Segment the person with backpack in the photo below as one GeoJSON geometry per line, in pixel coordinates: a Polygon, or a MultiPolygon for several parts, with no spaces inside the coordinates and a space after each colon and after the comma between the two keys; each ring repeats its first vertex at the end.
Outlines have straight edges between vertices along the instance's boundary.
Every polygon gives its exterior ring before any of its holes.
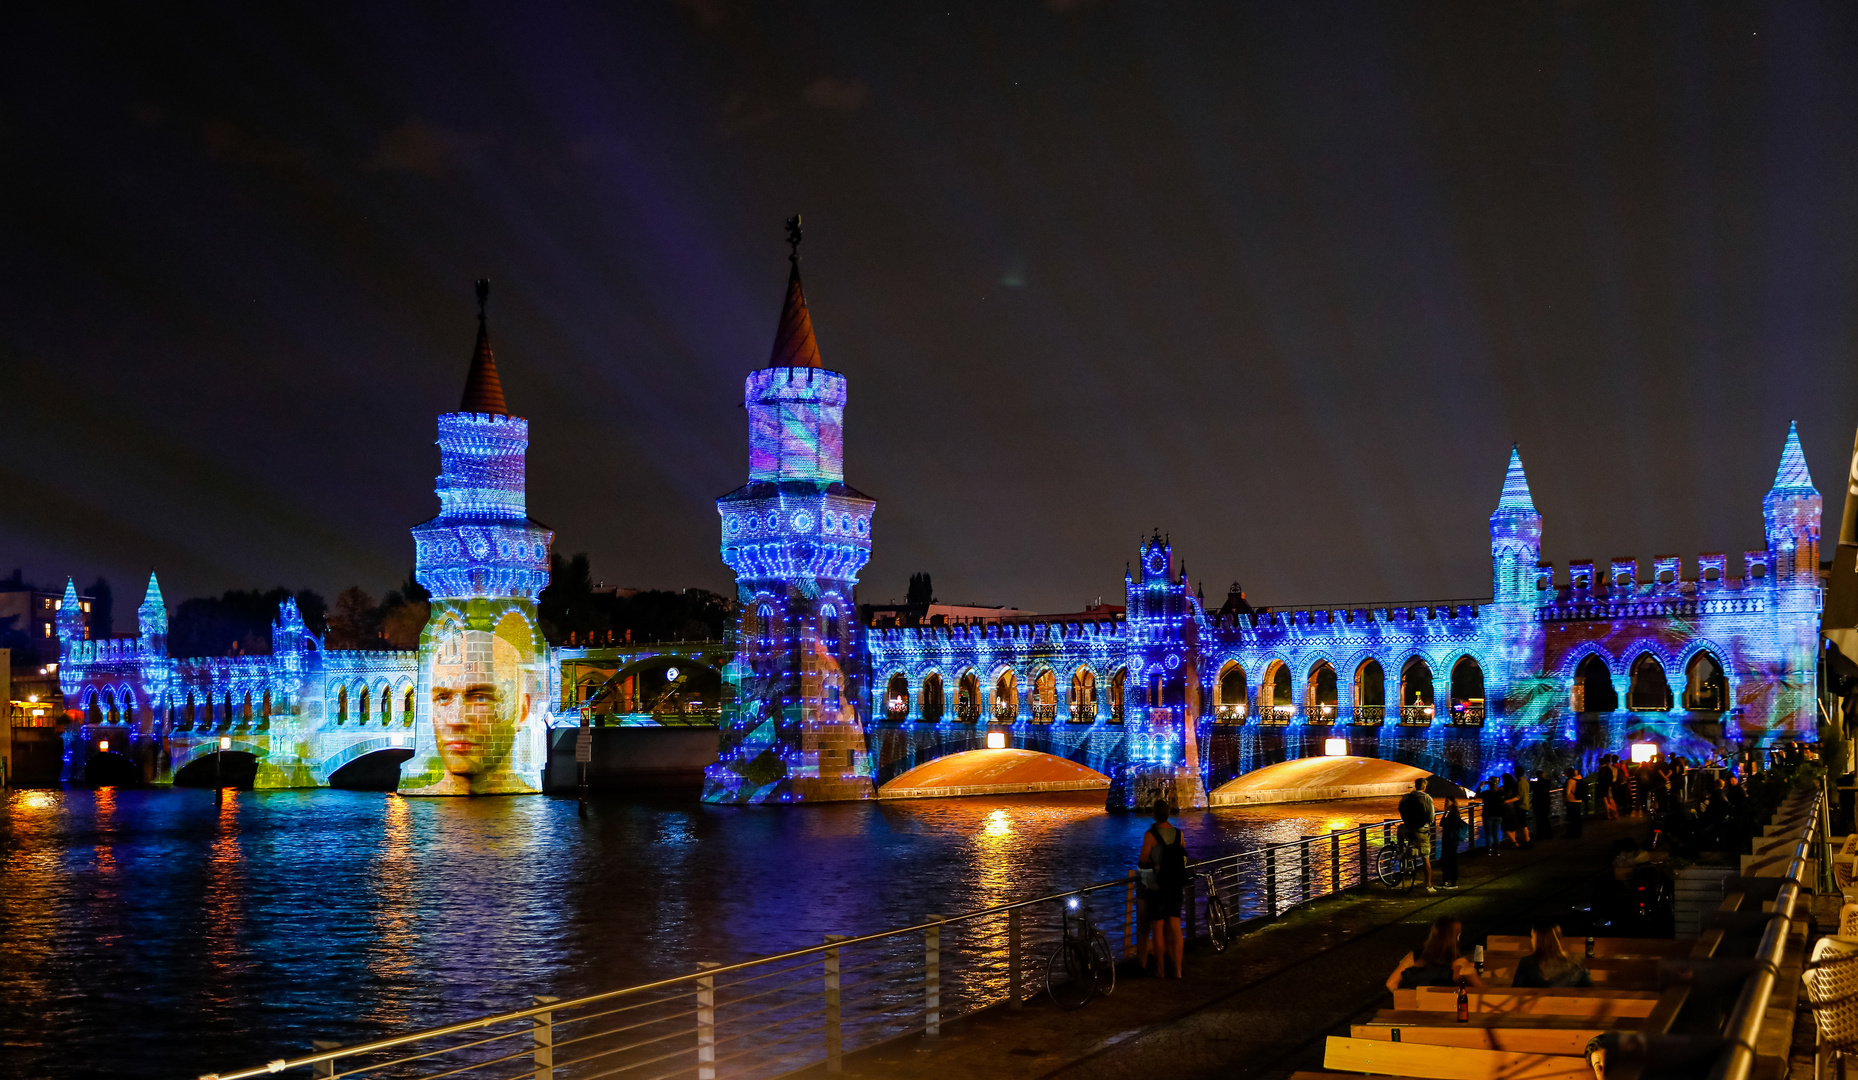
{"type": "Polygon", "coordinates": [[[1402,839],[1414,849],[1424,868],[1425,888],[1427,893],[1434,893],[1431,853],[1435,815],[1433,799],[1425,792],[1427,777],[1421,776],[1414,781],[1414,789],[1402,797],[1398,806],[1402,839]]]}
{"type": "Polygon", "coordinates": [[[1187,855],[1181,830],[1169,823],[1170,809],[1165,799],[1158,799],[1153,810],[1154,824],[1146,831],[1138,862],[1143,888],[1143,916],[1146,922],[1138,939],[1138,964],[1147,972],[1147,954],[1152,951],[1157,957],[1156,977],[1166,977],[1168,959],[1172,957],[1176,978],[1183,978],[1184,936],[1182,926],[1185,888],[1187,883],[1187,855]]]}

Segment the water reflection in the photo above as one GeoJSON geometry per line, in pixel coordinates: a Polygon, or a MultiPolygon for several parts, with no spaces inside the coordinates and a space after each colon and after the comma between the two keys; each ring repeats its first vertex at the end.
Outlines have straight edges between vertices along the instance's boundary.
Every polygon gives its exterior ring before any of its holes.
{"type": "MultiPolygon", "coordinates": [[[[795,809],[596,802],[582,821],[573,800],[538,798],[416,800],[354,792],[229,793],[219,805],[200,791],[126,789],[106,792],[12,792],[0,806],[0,939],[10,943],[0,990],[0,1078],[199,1074],[267,1060],[325,1038],[349,1042],[526,1003],[534,992],[571,996],[689,970],[700,960],[728,961],[919,920],[928,911],[950,915],[1126,876],[1149,818],[1103,813],[1100,794],[887,802],[795,809]]],[[[1390,816],[1394,800],[1194,812],[1177,818],[1196,857],[1390,816]]],[[[984,947],[1003,963],[1002,919],[984,947]]]]}

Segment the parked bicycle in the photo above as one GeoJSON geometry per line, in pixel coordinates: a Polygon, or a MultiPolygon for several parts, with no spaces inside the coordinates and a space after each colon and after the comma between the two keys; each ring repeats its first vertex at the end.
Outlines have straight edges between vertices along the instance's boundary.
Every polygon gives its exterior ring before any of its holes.
{"type": "Polygon", "coordinates": [[[1045,980],[1047,993],[1060,1008],[1070,1010],[1082,1007],[1095,992],[1108,996],[1115,987],[1115,966],[1108,940],[1092,921],[1087,907],[1074,895],[1061,910],[1062,938],[1047,959],[1045,980]]]}
{"type": "Polygon", "coordinates": [[[1231,938],[1229,919],[1226,905],[1219,893],[1215,875],[1211,873],[1203,873],[1199,875],[1206,885],[1206,910],[1209,939],[1215,951],[1224,951],[1231,938]]]}
{"type": "Polygon", "coordinates": [[[1381,848],[1377,858],[1377,878],[1386,888],[1410,891],[1423,873],[1423,854],[1417,844],[1412,841],[1406,830],[1402,829],[1395,843],[1381,848]]]}

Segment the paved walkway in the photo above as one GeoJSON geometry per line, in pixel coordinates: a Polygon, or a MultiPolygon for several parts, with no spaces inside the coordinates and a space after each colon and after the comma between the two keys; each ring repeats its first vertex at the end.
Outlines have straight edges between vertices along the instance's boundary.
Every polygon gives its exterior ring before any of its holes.
{"type": "MultiPolygon", "coordinates": [[[[1185,981],[1120,977],[1115,993],[1074,1012],[1058,1011],[1042,994],[1014,1013],[1001,1005],[944,1025],[941,1039],[933,1045],[912,1036],[845,1056],[843,1076],[935,1080],[1087,1080],[1141,1076],[1185,1080],[1202,1077],[1279,1079],[1296,1069],[1320,1067],[1324,1037],[1388,1004],[1384,981],[1402,954],[1420,942],[1430,921],[1446,912],[1464,919],[1468,944],[1492,933],[1524,933],[1535,912],[1587,901],[1592,883],[1608,863],[1614,838],[1643,833],[1644,821],[1590,822],[1581,841],[1556,840],[1489,858],[1462,859],[1461,890],[1397,895],[1377,887],[1300,908],[1239,938],[1223,955],[1190,945],[1185,981]]],[[[824,1078],[823,1064],[796,1075],[824,1078]]]]}

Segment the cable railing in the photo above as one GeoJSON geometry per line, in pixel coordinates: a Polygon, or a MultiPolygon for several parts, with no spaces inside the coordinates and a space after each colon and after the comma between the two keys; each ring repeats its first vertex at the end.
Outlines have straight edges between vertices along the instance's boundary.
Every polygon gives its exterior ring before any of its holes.
{"type": "MultiPolygon", "coordinates": [[[[859,936],[827,935],[821,944],[730,964],[699,964],[698,971],[568,1000],[537,995],[529,1007],[353,1045],[315,1042],[310,1053],[204,1077],[200,1080],[239,1080],[288,1073],[301,1076],[495,1080],[618,1077],[628,1080],[759,1080],[822,1062],[828,1072],[839,1072],[844,1054],[909,1034],[937,1038],[943,1021],[1003,1002],[1011,1010],[1044,988],[1045,967],[1062,935],[1062,921],[1073,906],[1088,910],[1119,960],[1136,957],[1140,924],[1136,876],[1127,877],[953,916],[931,914],[912,925],[859,936]]],[[[1216,856],[1191,864],[1182,928],[1191,940],[1208,925],[1200,874],[1212,877],[1232,922],[1271,918],[1308,902],[1374,881],[1380,851],[1396,842],[1396,819],[1216,856]]],[[[1466,847],[1477,845],[1477,822],[1472,814],[1466,847]]]]}

